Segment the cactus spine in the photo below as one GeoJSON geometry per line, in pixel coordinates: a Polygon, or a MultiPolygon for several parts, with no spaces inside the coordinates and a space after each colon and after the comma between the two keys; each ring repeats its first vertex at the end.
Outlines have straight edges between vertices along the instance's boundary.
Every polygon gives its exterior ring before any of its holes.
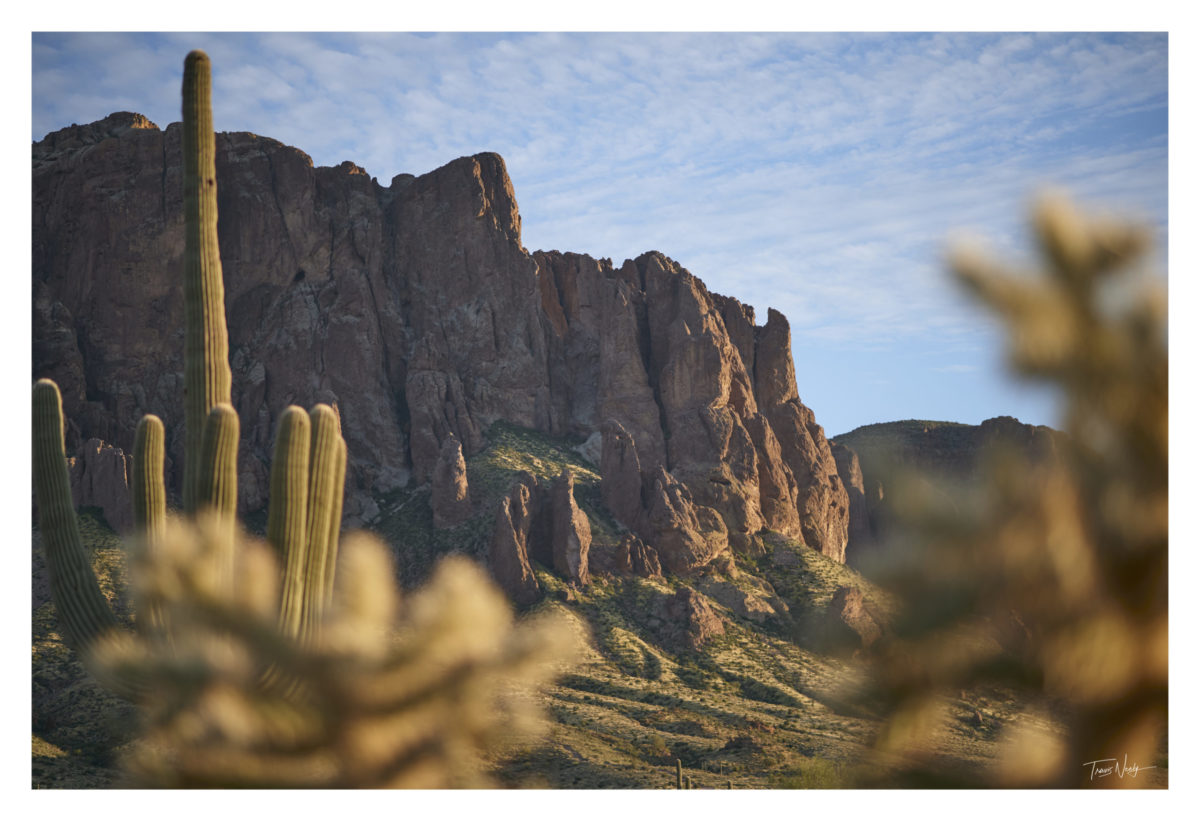
{"type": "Polygon", "coordinates": [[[33,468],[43,546],[56,610],[67,640],[76,651],[82,652],[104,634],[117,628],[116,619],[100,589],[82,540],[74,510],[65,451],[61,397],[55,382],[43,378],[35,384],[33,391],[33,468]]]}
{"type": "Polygon", "coordinates": [[[183,191],[185,226],[184,279],[186,328],[185,345],[185,465],[183,497],[185,511],[196,511],[204,421],[213,405],[231,400],[231,373],[228,361],[228,343],[224,309],[224,292],[217,229],[217,204],[215,170],[215,140],[211,112],[211,64],[203,51],[191,51],[185,61],[183,87],[183,191]]]}

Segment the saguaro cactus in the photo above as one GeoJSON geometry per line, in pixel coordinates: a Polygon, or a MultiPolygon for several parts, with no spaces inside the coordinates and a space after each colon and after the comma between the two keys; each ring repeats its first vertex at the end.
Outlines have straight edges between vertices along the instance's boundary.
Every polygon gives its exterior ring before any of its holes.
{"type": "Polygon", "coordinates": [[[118,628],[116,619],[101,591],[82,541],[71,495],[63,432],[63,419],[60,393],[54,382],[43,378],[35,384],[33,391],[33,469],[39,516],[39,522],[51,589],[60,622],[69,643],[78,649],[89,646],[106,633],[118,628]]]}
{"type": "Polygon", "coordinates": [[[160,537],[165,522],[166,500],[163,466],[165,447],[165,430],[160,418],[154,415],[146,415],[140,421],[135,434],[132,476],[133,493],[132,497],[135,527],[150,540],[160,537]]]}
{"type": "Polygon", "coordinates": [[[203,51],[191,51],[185,61],[183,87],[183,188],[185,231],[184,270],[186,334],[185,339],[185,422],[186,430],[183,498],[185,511],[196,510],[204,422],[211,408],[218,403],[231,401],[231,372],[228,360],[228,343],[224,307],[224,291],[218,243],[215,159],[215,140],[211,112],[211,64],[203,51]]]}

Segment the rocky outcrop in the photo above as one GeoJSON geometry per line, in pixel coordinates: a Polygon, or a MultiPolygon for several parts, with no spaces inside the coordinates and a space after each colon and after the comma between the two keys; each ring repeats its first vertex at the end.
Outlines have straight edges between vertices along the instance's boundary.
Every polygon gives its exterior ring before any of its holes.
{"type": "Polygon", "coordinates": [[[433,473],[431,483],[431,502],[434,526],[440,529],[454,527],[471,517],[472,511],[467,478],[466,465],[461,445],[454,435],[450,434],[443,443],[433,473]]]}
{"type": "Polygon", "coordinates": [[[514,603],[524,607],[535,603],[541,596],[541,589],[531,565],[529,548],[530,532],[539,511],[536,478],[527,474],[514,481],[507,495],[502,498],[496,512],[488,554],[489,569],[500,586],[514,603]]]}
{"type": "Polygon", "coordinates": [[[696,651],[715,637],[725,633],[725,622],[712,606],[706,597],[687,586],[678,589],[673,595],[662,597],[655,605],[652,624],[656,626],[658,636],[665,645],[674,649],[696,651]]]}
{"type": "Polygon", "coordinates": [[[594,572],[623,576],[635,575],[648,578],[662,576],[662,570],[657,553],[653,548],[648,546],[632,533],[625,533],[618,544],[593,544],[589,554],[589,569],[594,572]]]}
{"type": "Polygon", "coordinates": [[[848,496],[848,535],[845,562],[854,565],[860,564],[854,553],[873,551],[873,542],[867,498],[862,474],[857,454],[849,448],[836,442],[831,442],[831,448],[840,478],[848,496]]]}
{"type": "Polygon", "coordinates": [[[644,512],[641,465],[633,438],[618,421],[609,419],[603,426],[600,465],[602,498],[606,506],[619,522],[631,529],[640,527],[644,512]]]}
{"type": "Polygon", "coordinates": [[[756,383],[764,416],[770,423],[780,446],[783,461],[792,470],[796,483],[801,532],[807,545],[838,561],[843,562],[848,530],[849,504],[827,441],[811,410],[799,401],[794,375],[789,324],[783,315],[773,309],[768,312],[768,323],[757,333],[756,383]]]}
{"type": "Polygon", "coordinates": [[[555,571],[570,583],[582,588],[590,583],[588,557],[592,539],[591,528],[587,517],[574,501],[574,475],[565,469],[551,487],[550,496],[552,527],[552,560],[555,571]]]}
{"type": "Polygon", "coordinates": [[[655,472],[647,477],[647,505],[641,529],[642,538],[656,549],[665,570],[678,574],[687,574],[729,551],[727,532],[723,520],[713,509],[695,504],[687,486],[678,481],[660,466],[655,472]]]}
{"type": "Polygon", "coordinates": [[[662,576],[662,567],[656,550],[652,547],[647,545],[635,536],[627,533],[622,539],[621,544],[626,551],[629,558],[631,572],[635,575],[648,578],[662,576]]]}
{"type": "Polygon", "coordinates": [[[87,506],[99,508],[110,527],[119,534],[129,533],[133,527],[133,512],[129,485],[132,467],[131,461],[121,449],[113,447],[97,439],[91,439],[83,444],[76,457],[68,459],[71,493],[76,508],[87,506]]]}
{"type": "Polygon", "coordinates": [[[857,650],[871,647],[883,636],[886,628],[884,620],[866,602],[860,589],[843,585],[835,592],[826,610],[824,639],[828,649],[850,649],[857,650]]]}
{"type": "MultiPolygon", "coordinates": [[[[217,135],[218,208],[235,403],[243,421],[238,480],[242,510],[259,509],[266,501],[276,415],[290,404],[338,403],[348,450],[346,515],[351,525],[372,515],[374,496],[434,477],[444,442],[453,434],[467,457],[485,447],[485,431],[498,420],[548,433],[591,439],[590,459],[604,461],[605,423],[612,419],[629,440],[615,473],[602,468],[613,513],[676,570],[748,545],[762,528],[777,530],[837,558],[845,548],[848,503],[823,434],[797,396],[786,321],[773,310],[760,328],[750,307],[715,293],[672,259],[653,251],[615,267],[610,259],[523,249],[515,195],[502,159],[493,153],[461,158],[420,177],[399,174],[384,187],[352,163],[317,169],[303,152],[249,133],[217,135]],[[641,513],[654,520],[641,529],[631,520],[641,513]],[[667,545],[652,541],[669,522],[667,545]]],[[[62,390],[71,448],[92,437],[126,446],[142,413],[157,413],[168,428],[168,485],[178,488],[182,455],[182,217],[180,127],[160,129],[136,114],[123,114],[51,134],[32,148],[34,375],[54,378],[62,390]]]]}
{"type": "Polygon", "coordinates": [[[732,582],[709,577],[701,580],[697,588],[707,597],[727,608],[740,617],[757,624],[762,624],[771,619],[786,619],[789,615],[789,609],[786,603],[776,595],[769,583],[755,577],[747,577],[743,587],[732,582]],[[748,586],[754,589],[743,589],[748,586]]]}

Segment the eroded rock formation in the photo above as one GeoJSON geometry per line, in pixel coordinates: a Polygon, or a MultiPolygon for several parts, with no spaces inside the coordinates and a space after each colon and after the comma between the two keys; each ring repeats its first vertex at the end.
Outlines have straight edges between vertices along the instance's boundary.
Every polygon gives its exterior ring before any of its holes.
{"type": "MultiPolygon", "coordinates": [[[[236,406],[243,422],[238,481],[243,510],[260,509],[267,499],[270,453],[277,415],[289,404],[337,403],[348,448],[346,523],[357,524],[377,512],[373,498],[410,482],[431,481],[451,435],[468,457],[486,446],[485,431],[498,420],[548,433],[590,439],[589,459],[601,461],[605,498],[617,519],[644,542],[643,563],[683,574],[749,544],[764,527],[792,536],[840,561],[846,544],[850,505],[824,434],[797,395],[787,321],[773,310],[760,328],[750,307],[709,291],[702,282],[665,255],[652,251],[620,265],[578,254],[525,251],[513,187],[499,155],[463,157],[420,177],[399,174],[385,187],[352,163],[317,169],[302,151],[248,133],[217,136],[219,223],[236,406]],[[610,419],[626,439],[623,452],[607,453],[610,419]]],[[[168,428],[168,484],[177,488],[182,458],[182,224],[179,126],[161,129],[138,115],[125,113],[53,133],[33,146],[34,375],[54,378],[62,390],[71,453],[93,436],[128,449],[141,414],[157,413],[168,428]]]]}
{"type": "Polygon", "coordinates": [[[514,481],[507,495],[502,498],[496,511],[489,549],[488,562],[491,573],[511,600],[520,606],[530,606],[541,597],[541,589],[531,565],[529,545],[531,528],[539,512],[537,479],[527,474],[514,481]]]}
{"type": "Polygon", "coordinates": [[[113,447],[97,439],[90,439],[81,447],[76,457],[68,460],[71,492],[75,507],[89,506],[99,508],[110,527],[120,534],[129,533],[133,527],[133,515],[130,488],[132,461],[121,449],[113,447]]]}
{"type": "Polygon", "coordinates": [[[431,478],[431,502],[434,526],[438,528],[450,528],[462,523],[472,515],[472,507],[469,492],[465,460],[463,454],[461,444],[454,435],[450,434],[443,443],[431,478]]]}

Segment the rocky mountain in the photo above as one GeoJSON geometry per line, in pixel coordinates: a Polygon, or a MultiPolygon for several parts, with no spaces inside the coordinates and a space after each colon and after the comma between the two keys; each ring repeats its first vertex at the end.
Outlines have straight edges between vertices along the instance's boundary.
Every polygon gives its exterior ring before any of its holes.
{"type": "MultiPolygon", "coordinates": [[[[346,524],[373,522],[381,498],[400,488],[431,484],[439,527],[468,518],[475,496],[465,484],[462,460],[488,447],[488,430],[498,422],[574,440],[602,475],[604,504],[625,532],[627,561],[684,575],[750,547],[768,530],[799,541],[838,561],[844,561],[852,506],[833,450],[797,391],[787,318],[772,309],[760,327],[750,306],[712,292],[678,263],[655,250],[624,262],[522,247],[518,204],[502,158],[492,153],[461,158],[423,176],[397,175],[385,188],[351,162],[319,168],[301,151],[250,133],[217,134],[218,208],[235,404],[242,420],[239,478],[240,507],[249,513],[267,500],[269,462],[277,415],[290,404],[329,403],[337,408],[348,448],[346,524]]],[[[183,364],[181,148],[179,124],[161,129],[140,115],[120,112],[96,123],[62,129],[33,144],[33,376],[54,378],[62,390],[71,453],[93,438],[129,451],[137,421],[144,412],[160,415],[168,431],[167,482],[178,487],[183,447],[183,364]]],[[[553,564],[581,583],[587,576],[587,551],[569,474],[553,487],[510,497],[507,510],[484,512],[514,532],[503,540],[514,547],[495,561],[530,579],[521,557],[548,549],[553,564]],[[532,501],[558,512],[530,539],[532,501]],[[568,547],[541,544],[555,532],[568,547]]]]}

